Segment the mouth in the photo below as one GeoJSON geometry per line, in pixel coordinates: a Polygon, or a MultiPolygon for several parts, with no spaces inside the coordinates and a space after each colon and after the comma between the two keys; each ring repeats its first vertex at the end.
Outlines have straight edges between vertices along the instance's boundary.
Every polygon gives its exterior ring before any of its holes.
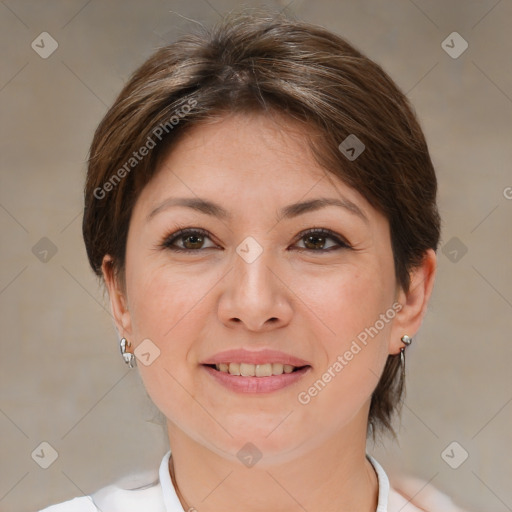
{"type": "Polygon", "coordinates": [[[225,362],[227,363],[207,364],[202,364],[201,367],[219,384],[230,391],[246,394],[255,394],[268,393],[283,389],[296,383],[304,377],[313,368],[309,365],[297,366],[279,363],[252,364],[248,363],[237,363],[225,362]]]}

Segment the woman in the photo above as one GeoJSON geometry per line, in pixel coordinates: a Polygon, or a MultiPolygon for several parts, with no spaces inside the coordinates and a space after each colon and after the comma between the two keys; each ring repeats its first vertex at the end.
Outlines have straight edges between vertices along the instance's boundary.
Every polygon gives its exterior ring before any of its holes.
{"type": "Polygon", "coordinates": [[[429,486],[414,498],[390,485],[384,469],[366,450],[367,435],[390,432],[403,395],[405,351],[420,327],[433,288],[440,223],[436,202],[436,178],[422,131],[404,95],[380,67],[337,36],[321,28],[285,18],[233,14],[208,33],[186,37],[157,51],[137,70],[97,128],[91,147],[85,195],[83,234],[91,267],[106,284],[125,362],[139,370],[149,396],[165,417],[171,450],[161,460],[158,483],[142,482],[135,491],[113,486],[44,510],[51,511],[256,511],[325,510],[370,512],[432,510],[459,511],[446,496],[429,486]]]}

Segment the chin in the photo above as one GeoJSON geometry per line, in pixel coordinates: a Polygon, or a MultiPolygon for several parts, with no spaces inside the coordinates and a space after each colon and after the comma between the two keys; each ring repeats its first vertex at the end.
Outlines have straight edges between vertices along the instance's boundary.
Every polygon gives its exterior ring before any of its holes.
{"type": "Polygon", "coordinates": [[[285,426],[279,422],[287,415],[271,423],[267,422],[260,425],[255,425],[254,420],[250,427],[245,425],[237,427],[225,425],[233,437],[225,436],[218,440],[209,439],[206,446],[219,455],[230,460],[237,460],[248,467],[255,465],[261,469],[290,462],[307,452],[310,444],[315,444],[312,436],[305,433],[299,434],[302,429],[300,426],[289,425],[285,426]]]}

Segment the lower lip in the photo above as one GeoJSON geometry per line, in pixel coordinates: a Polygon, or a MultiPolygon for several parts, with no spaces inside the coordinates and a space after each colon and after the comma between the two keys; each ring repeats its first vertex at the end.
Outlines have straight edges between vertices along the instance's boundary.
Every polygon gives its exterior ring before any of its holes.
{"type": "Polygon", "coordinates": [[[201,365],[205,370],[220,383],[230,390],[241,393],[251,393],[255,394],[272,392],[284,388],[293,384],[300,380],[311,368],[311,366],[307,366],[291,373],[264,377],[247,377],[230,374],[226,372],[222,372],[205,365],[201,365]]]}

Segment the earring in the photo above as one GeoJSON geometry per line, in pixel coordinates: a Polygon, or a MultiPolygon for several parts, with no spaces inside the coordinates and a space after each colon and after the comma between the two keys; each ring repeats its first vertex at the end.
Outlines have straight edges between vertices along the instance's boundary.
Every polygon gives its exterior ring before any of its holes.
{"type": "Polygon", "coordinates": [[[131,346],[131,343],[127,341],[127,339],[123,337],[120,341],[120,351],[126,364],[131,368],[132,368],[137,365],[136,364],[136,358],[134,354],[126,350],[126,346],[131,346]]]}
{"type": "Polygon", "coordinates": [[[412,340],[412,338],[407,335],[403,335],[405,336],[402,336],[401,340],[405,345],[405,347],[401,347],[400,351],[400,355],[402,370],[403,374],[405,371],[405,348],[411,344],[412,340]]]}
{"type": "Polygon", "coordinates": [[[411,344],[412,340],[412,338],[407,335],[403,335],[405,336],[402,336],[401,341],[407,346],[409,346],[411,344]]]}

